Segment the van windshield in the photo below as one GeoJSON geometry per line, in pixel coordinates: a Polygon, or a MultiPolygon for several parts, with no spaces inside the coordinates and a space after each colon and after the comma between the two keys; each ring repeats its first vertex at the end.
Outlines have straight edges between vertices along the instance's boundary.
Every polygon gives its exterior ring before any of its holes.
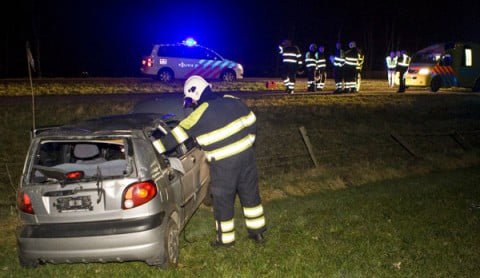
{"type": "Polygon", "coordinates": [[[418,52],[420,53],[416,53],[412,58],[412,59],[411,63],[428,64],[435,64],[441,59],[442,55],[441,53],[425,52],[418,52]]]}
{"type": "Polygon", "coordinates": [[[35,183],[60,183],[64,182],[68,173],[81,173],[79,179],[87,180],[90,179],[122,177],[131,173],[131,166],[129,166],[128,157],[126,154],[126,139],[118,139],[84,140],[46,140],[40,141],[34,158],[31,164],[31,169],[30,182],[35,183]]]}

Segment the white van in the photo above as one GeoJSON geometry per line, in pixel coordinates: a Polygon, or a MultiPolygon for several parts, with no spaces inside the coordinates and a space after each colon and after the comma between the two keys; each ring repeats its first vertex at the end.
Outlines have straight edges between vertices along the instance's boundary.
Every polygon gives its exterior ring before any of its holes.
{"type": "Polygon", "coordinates": [[[186,79],[193,75],[199,75],[206,79],[217,79],[223,81],[231,82],[237,79],[242,79],[244,71],[242,65],[233,61],[227,60],[214,51],[205,47],[199,45],[191,38],[180,43],[172,44],[160,44],[154,45],[151,54],[143,58],[142,63],[141,72],[145,75],[151,76],[163,82],[170,82],[176,79],[186,79]]]}

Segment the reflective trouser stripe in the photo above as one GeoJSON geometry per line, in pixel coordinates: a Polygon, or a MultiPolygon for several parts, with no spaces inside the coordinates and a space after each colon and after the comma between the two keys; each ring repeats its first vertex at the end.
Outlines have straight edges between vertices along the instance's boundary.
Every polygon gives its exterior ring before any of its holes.
{"type": "Polygon", "coordinates": [[[253,207],[244,207],[243,209],[245,217],[246,225],[247,229],[255,230],[258,229],[263,228],[265,225],[265,220],[263,207],[260,203],[260,205],[253,207]]]}
{"type": "Polygon", "coordinates": [[[283,59],[283,62],[286,63],[297,63],[297,60],[295,59],[283,59]]]}
{"type": "Polygon", "coordinates": [[[230,219],[232,220],[222,221],[215,221],[217,231],[219,236],[218,236],[221,243],[226,244],[233,242],[235,239],[234,223],[234,219],[230,219]]]}
{"type": "Polygon", "coordinates": [[[265,226],[265,220],[264,216],[262,216],[255,219],[246,219],[246,225],[247,229],[251,229],[254,230],[262,228],[265,226]]]}
{"type": "Polygon", "coordinates": [[[339,82],[337,84],[336,82],[336,87],[337,89],[342,88],[342,84],[343,83],[339,82]]]}
{"type": "Polygon", "coordinates": [[[225,126],[203,135],[196,137],[198,143],[203,146],[207,146],[220,141],[244,129],[245,128],[250,126],[256,122],[256,118],[253,112],[251,112],[247,115],[239,118],[225,126]]]}
{"type": "Polygon", "coordinates": [[[251,134],[250,134],[234,143],[228,145],[214,150],[212,151],[206,151],[207,160],[210,161],[214,160],[217,161],[224,159],[242,152],[247,149],[251,147],[255,141],[255,135],[251,134]]]}
{"type": "Polygon", "coordinates": [[[153,142],[153,145],[158,153],[161,153],[159,154],[166,152],[166,148],[165,147],[160,139],[158,139],[153,142]]]}
{"type": "Polygon", "coordinates": [[[297,54],[295,53],[283,53],[284,58],[285,56],[290,57],[297,57],[297,54]]]}
{"type": "Polygon", "coordinates": [[[184,131],[182,127],[178,126],[171,131],[173,136],[178,143],[182,143],[188,139],[188,134],[184,131]]]}
{"type": "Polygon", "coordinates": [[[307,68],[312,67],[316,67],[316,64],[307,64],[306,66],[307,68]]]}

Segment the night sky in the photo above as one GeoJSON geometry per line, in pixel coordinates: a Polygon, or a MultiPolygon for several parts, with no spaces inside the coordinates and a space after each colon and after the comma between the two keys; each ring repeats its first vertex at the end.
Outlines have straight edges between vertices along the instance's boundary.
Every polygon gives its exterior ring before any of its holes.
{"type": "Polygon", "coordinates": [[[480,1],[440,1],[380,1],[379,5],[371,1],[163,1],[144,0],[128,1],[116,0],[97,1],[87,0],[77,1],[19,0],[15,4],[2,2],[0,21],[0,77],[26,77],[25,42],[29,39],[35,57],[40,59],[41,75],[45,77],[60,77],[79,76],[82,71],[87,71],[92,76],[138,76],[141,57],[150,53],[152,44],[179,42],[188,36],[194,36],[200,44],[215,50],[225,57],[244,64],[247,76],[273,76],[278,66],[277,45],[283,38],[291,38],[304,52],[311,42],[325,45],[329,53],[339,37],[345,46],[351,40],[356,40],[358,45],[366,54],[366,70],[383,70],[383,58],[390,50],[405,49],[411,53],[430,44],[447,41],[463,40],[480,42],[480,1]]]}

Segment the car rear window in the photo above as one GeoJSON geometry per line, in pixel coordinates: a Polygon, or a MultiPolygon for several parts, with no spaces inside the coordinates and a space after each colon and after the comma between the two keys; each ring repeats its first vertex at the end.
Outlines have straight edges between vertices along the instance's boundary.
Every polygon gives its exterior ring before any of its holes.
{"type": "Polygon", "coordinates": [[[131,167],[127,153],[132,153],[133,150],[126,150],[129,146],[127,139],[120,138],[118,139],[76,140],[44,140],[39,142],[34,159],[31,164],[31,172],[30,181],[34,183],[57,182],[62,182],[62,175],[73,172],[81,172],[84,179],[122,177],[131,173],[131,167]]]}

